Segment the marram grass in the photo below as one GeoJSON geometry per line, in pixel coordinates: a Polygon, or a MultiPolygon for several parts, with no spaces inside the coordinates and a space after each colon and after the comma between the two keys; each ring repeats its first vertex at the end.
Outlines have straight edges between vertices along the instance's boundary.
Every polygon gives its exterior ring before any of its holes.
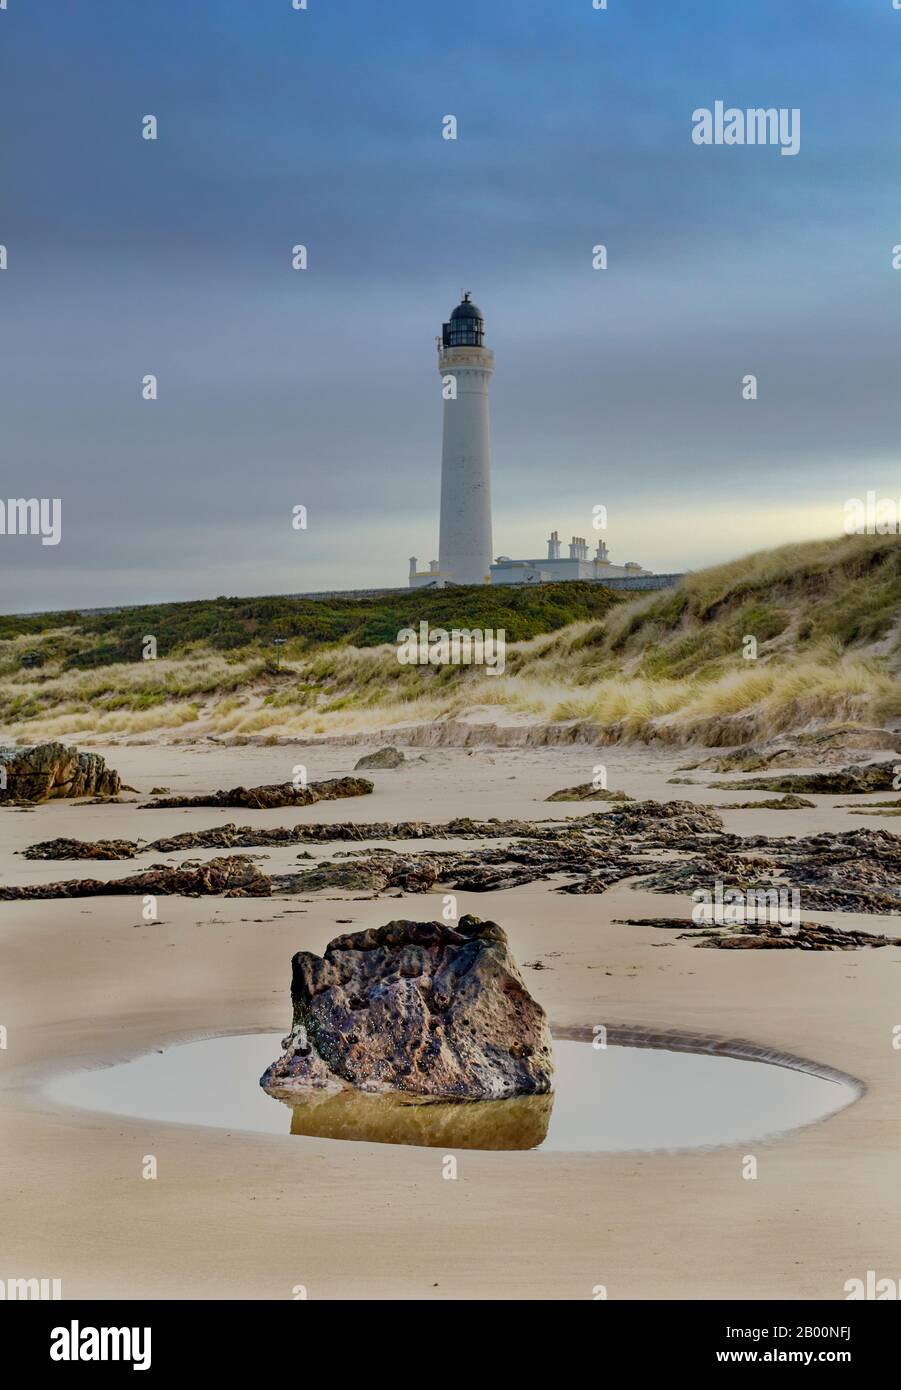
{"type": "MultiPolygon", "coordinates": [[[[214,734],[250,739],[337,734],[459,717],[479,707],[483,720],[582,721],[597,726],[602,737],[734,742],[837,721],[881,723],[901,716],[901,539],[894,536],[862,536],[783,547],[687,576],[680,587],[623,601],[596,593],[571,596],[578,621],[565,621],[567,596],[542,594],[531,601],[477,590],[446,591],[431,598],[441,612],[430,618],[422,592],[406,601],[394,594],[382,611],[375,599],[356,617],[340,604],[337,616],[316,618],[329,640],[302,629],[287,642],[280,671],[256,636],[227,651],[205,644],[199,632],[202,605],[172,605],[191,632],[184,647],[155,662],[122,660],[123,621],[108,632],[95,616],[87,632],[69,614],[60,626],[16,632],[14,618],[0,622],[0,719],[3,737],[24,743],[49,738],[162,734],[184,738],[214,734]],[[392,643],[370,640],[400,618],[464,627],[506,611],[527,635],[506,645],[504,675],[487,675],[483,667],[403,667],[392,643]],[[335,623],[366,634],[366,646],[332,636],[335,623]],[[22,656],[38,649],[43,665],[22,667],[22,656]],[[743,658],[747,636],[757,639],[757,659],[743,658]],[[102,661],[113,638],[119,643],[116,660],[102,661]]],[[[256,601],[231,601],[242,622],[256,601]]]]}

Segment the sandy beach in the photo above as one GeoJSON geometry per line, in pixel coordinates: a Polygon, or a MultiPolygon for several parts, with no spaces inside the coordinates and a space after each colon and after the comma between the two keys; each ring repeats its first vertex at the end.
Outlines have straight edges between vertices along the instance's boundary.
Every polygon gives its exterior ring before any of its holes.
{"type": "MultiPolygon", "coordinates": [[[[710,950],[660,929],[616,924],[617,916],[689,916],[690,898],[637,892],[623,881],[601,895],[561,895],[545,882],[501,892],[459,894],[459,910],[501,923],[530,988],[558,1031],[608,1026],[746,1042],[850,1073],[866,1091],[841,1113],[761,1143],[676,1152],[597,1154],[464,1152],[456,1181],[444,1181],[440,1150],[262,1135],[142,1121],[66,1108],[43,1095],[49,1079],[197,1038],[289,1029],[290,956],[300,948],[321,952],[332,936],[401,918],[439,918],[441,894],[161,900],[158,922],[142,921],[140,898],[94,898],[0,904],[0,1015],[8,1045],[0,1054],[0,1114],[5,1176],[0,1204],[0,1277],[61,1277],[65,1297],[292,1299],[302,1285],[308,1298],[591,1299],[602,1284],[609,1298],[842,1299],[845,1281],[872,1270],[896,1278],[901,1219],[897,1172],[901,1054],[892,1047],[892,1028],[901,1021],[901,948],[832,952],[710,950]],[[141,1177],[146,1154],[157,1157],[157,1180],[141,1177]],[[757,1180],[742,1178],[743,1157],[758,1159],[757,1180]]],[[[340,820],[446,820],[457,815],[539,818],[581,815],[591,806],[543,801],[554,790],[590,779],[595,763],[606,763],[610,785],[638,797],[720,804],[742,799],[700,772],[698,787],[666,784],[687,753],[643,748],[497,749],[410,751],[403,769],[375,772],[372,796],[275,811],[137,810],[137,803],[96,805],[55,802],[0,815],[3,882],[20,884],[83,876],[118,877],[161,860],[157,852],[123,863],[61,864],[20,858],[26,845],[57,836],[151,838],[235,821],[260,827],[340,820]]],[[[349,772],[363,748],[284,745],[266,747],[201,745],[97,747],[143,799],[157,785],[182,793],[286,780],[301,761],[314,779],[349,772]]],[[[812,811],[726,811],[726,828],[746,835],[895,827],[891,818],[860,819],[834,806],[848,797],[815,796],[812,811]]],[[[896,935],[898,919],[805,911],[805,918],[896,935]]],[[[256,851],[267,873],[297,866],[298,847],[256,851]]],[[[345,844],[312,845],[314,858],[331,859],[345,844]]],[[[215,858],[215,851],[191,851],[164,859],[215,858]]]]}

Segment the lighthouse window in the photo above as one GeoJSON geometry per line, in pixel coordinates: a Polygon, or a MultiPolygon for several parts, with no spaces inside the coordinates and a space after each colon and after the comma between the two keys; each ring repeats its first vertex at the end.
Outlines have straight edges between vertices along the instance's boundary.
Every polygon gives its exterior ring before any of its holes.
{"type": "Polygon", "coordinates": [[[481,320],[470,320],[451,323],[448,341],[450,346],[461,346],[466,345],[477,346],[481,343],[483,331],[481,320]]]}

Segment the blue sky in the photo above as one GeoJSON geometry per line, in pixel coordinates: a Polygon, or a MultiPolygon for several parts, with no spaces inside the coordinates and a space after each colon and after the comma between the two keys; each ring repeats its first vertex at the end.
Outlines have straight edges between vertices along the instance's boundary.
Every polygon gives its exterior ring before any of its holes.
{"type": "Polygon", "coordinates": [[[605,12],[585,0],[313,1],[300,13],[286,0],[10,0],[0,15],[0,241],[9,251],[0,280],[2,495],[62,497],[63,543],[44,548],[35,537],[0,537],[0,609],[9,610],[405,583],[408,555],[436,555],[441,401],[433,338],[465,286],[483,309],[498,365],[492,387],[495,554],[540,555],[549,528],[591,536],[592,507],[608,507],[610,555],[661,570],[691,568],[786,540],[839,532],[845,500],[869,490],[901,498],[898,317],[901,271],[892,270],[891,250],[901,239],[901,15],[888,0],[763,0],[749,7],[715,1],[611,0],[605,12]],[[691,112],[715,103],[801,109],[801,153],[785,159],[776,148],[698,147],[691,142],[691,112]],[[291,271],[293,244],[309,246],[309,270],[291,271]],[[758,400],[741,400],[743,374],[758,375],[758,400]],[[159,376],[159,400],[141,399],[144,374],[159,376]],[[609,269],[591,269],[593,244],[608,245],[609,269]],[[141,140],[141,119],[156,114],[160,139],[141,140]],[[294,505],[308,507],[308,530],[291,530],[294,505]],[[441,139],[443,115],[459,119],[456,142],[441,139]]]}

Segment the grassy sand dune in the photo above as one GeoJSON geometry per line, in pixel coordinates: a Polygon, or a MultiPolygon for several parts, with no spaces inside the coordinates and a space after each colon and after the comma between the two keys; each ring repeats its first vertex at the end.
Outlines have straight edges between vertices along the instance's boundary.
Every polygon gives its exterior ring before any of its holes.
{"type": "Polygon", "coordinates": [[[901,716],[901,537],[856,536],[782,547],[692,574],[678,587],[628,600],[592,585],[559,585],[509,592],[479,588],[346,600],[221,600],[80,617],[76,614],[0,619],[0,719],[5,736],[20,742],[71,735],[268,738],[362,732],[495,710],[498,724],[516,718],[549,725],[579,719],[597,727],[601,737],[729,744],[823,724],[854,722],[881,724],[901,716]],[[392,637],[422,620],[441,627],[505,627],[508,637],[504,674],[492,676],[479,667],[412,667],[399,664],[392,637]],[[158,636],[160,660],[141,660],[141,643],[148,632],[158,636]],[[276,634],[285,636],[281,670],[273,666],[271,641],[276,634]],[[756,659],[745,658],[749,636],[757,641],[756,659]]]}

